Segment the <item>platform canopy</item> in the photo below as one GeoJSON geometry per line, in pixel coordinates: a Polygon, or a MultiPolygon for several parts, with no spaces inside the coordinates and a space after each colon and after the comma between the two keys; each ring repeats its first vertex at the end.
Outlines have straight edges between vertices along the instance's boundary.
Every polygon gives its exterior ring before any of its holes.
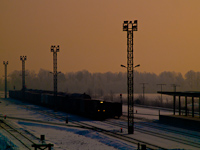
{"type": "Polygon", "coordinates": [[[180,92],[176,92],[162,91],[158,91],[157,93],[168,95],[175,96],[179,96],[194,97],[200,97],[200,92],[196,91],[190,91],[180,92]]]}
{"type": "Polygon", "coordinates": [[[198,91],[193,91],[177,92],[161,91],[157,91],[157,93],[162,94],[169,95],[173,96],[173,108],[174,114],[175,116],[176,108],[176,97],[179,97],[178,102],[179,100],[179,107],[178,105],[179,111],[179,115],[181,115],[181,97],[185,97],[185,113],[186,117],[188,115],[187,100],[188,97],[191,97],[192,101],[192,117],[194,117],[194,98],[197,97],[199,98],[199,118],[200,116],[200,92],[198,91]]]}

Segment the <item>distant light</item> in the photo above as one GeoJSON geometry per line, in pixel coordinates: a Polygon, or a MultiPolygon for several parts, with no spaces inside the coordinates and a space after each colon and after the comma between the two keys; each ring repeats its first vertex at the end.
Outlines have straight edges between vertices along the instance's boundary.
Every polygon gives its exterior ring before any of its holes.
{"type": "Polygon", "coordinates": [[[100,110],[97,111],[100,112],[100,110]]]}
{"type": "Polygon", "coordinates": [[[105,112],[105,110],[102,111],[105,112]]]}
{"type": "Polygon", "coordinates": [[[103,101],[99,102],[102,103],[103,103],[103,101]]]}

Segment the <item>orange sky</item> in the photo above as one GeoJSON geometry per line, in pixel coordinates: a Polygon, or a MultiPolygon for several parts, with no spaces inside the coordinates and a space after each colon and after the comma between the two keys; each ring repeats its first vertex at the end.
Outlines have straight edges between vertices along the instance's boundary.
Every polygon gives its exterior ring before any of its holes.
{"type": "Polygon", "coordinates": [[[8,70],[9,73],[15,70],[21,70],[21,66],[20,55],[27,55],[26,69],[38,71],[41,68],[48,70],[53,70],[53,55],[50,51],[50,45],[60,45],[60,51],[58,54],[58,70],[64,73],[74,71],[87,70],[91,72],[113,72],[126,71],[126,69],[120,67],[120,64],[126,64],[126,32],[122,32],[122,24],[124,20],[138,20],[138,31],[134,33],[134,64],[142,64],[137,70],[141,72],[153,72],[158,74],[164,71],[174,71],[184,73],[190,70],[200,71],[200,5],[200,0],[150,0],[83,0],[36,0],[32,1],[24,0],[0,0],[0,53],[0,76],[4,74],[4,68],[3,61],[9,61],[8,70]]]}

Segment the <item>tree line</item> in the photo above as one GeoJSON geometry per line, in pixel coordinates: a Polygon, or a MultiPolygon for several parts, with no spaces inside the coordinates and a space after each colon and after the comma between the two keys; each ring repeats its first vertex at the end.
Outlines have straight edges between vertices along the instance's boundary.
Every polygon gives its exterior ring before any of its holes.
{"type": "MultiPolygon", "coordinates": [[[[91,95],[95,95],[102,96],[108,94],[123,93],[127,93],[127,74],[122,72],[114,73],[110,72],[102,73],[91,73],[86,70],[81,71],[64,73],[58,74],[58,91],[66,92],[71,93],[86,93],[91,95]]],[[[163,72],[158,75],[154,73],[145,72],[141,72],[135,71],[134,74],[134,93],[143,93],[142,83],[148,83],[145,86],[145,93],[155,93],[161,89],[158,84],[167,84],[161,88],[165,91],[173,91],[172,83],[177,85],[177,91],[196,91],[200,90],[200,72],[195,72],[191,70],[187,72],[184,76],[180,73],[174,72],[166,72],[168,71],[163,72]]],[[[50,71],[42,69],[41,68],[37,74],[35,71],[26,70],[26,88],[30,89],[53,90],[53,75],[49,73],[50,71]]],[[[8,90],[14,90],[12,89],[20,90],[22,87],[21,71],[16,70],[9,74],[8,81],[8,90]]],[[[4,78],[0,78],[0,90],[4,92],[4,78]]]]}

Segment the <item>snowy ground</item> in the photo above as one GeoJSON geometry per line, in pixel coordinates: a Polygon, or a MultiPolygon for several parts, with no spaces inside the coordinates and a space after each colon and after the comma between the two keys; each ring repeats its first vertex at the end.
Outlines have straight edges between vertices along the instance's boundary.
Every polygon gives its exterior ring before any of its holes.
{"type": "MultiPolygon", "coordinates": [[[[57,150],[80,150],[78,149],[85,150],[105,150],[110,149],[108,150],[121,149],[136,149],[136,146],[128,144],[119,140],[109,137],[97,132],[89,130],[77,128],[70,127],[58,126],[43,124],[27,122],[16,120],[9,120],[10,122],[19,128],[22,128],[30,132],[38,137],[40,137],[40,135],[45,135],[46,143],[50,143],[54,144],[54,149],[57,150]]],[[[64,123],[64,121],[62,120],[57,120],[45,115],[39,114],[33,111],[31,111],[19,105],[17,105],[3,99],[0,99],[1,103],[0,104],[0,115],[4,116],[5,115],[12,117],[16,117],[32,119],[38,120],[49,121],[64,123]]],[[[9,135],[2,131],[0,131],[0,134],[4,135],[5,140],[10,138],[10,136],[9,135]]],[[[16,145],[14,149],[17,149],[18,143],[13,143],[13,139],[9,139],[12,146],[16,145]]],[[[15,102],[16,101],[9,99],[13,102],[15,102]]],[[[65,112],[62,114],[66,116],[65,112]]],[[[69,116],[73,118],[73,115],[69,116]]]]}
{"type": "MultiPolygon", "coordinates": [[[[123,150],[128,150],[137,149],[137,146],[108,136],[91,130],[84,129],[72,127],[53,125],[41,123],[26,122],[21,120],[12,120],[7,118],[6,120],[17,127],[21,129],[29,131],[32,134],[38,137],[41,135],[45,135],[46,143],[50,143],[54,144],[53,150],[114,150],[118,149],[123,150]]],[[[29,105],[22,103],[25,107],[21,106],[19,101],[11,99],[6,100],[4,99],[0,99],[1,103],[0,104],[0,117],[6,115],[11,117],[15,117],[46,121],[50,122],[54,122],[66,124],[64,123],[66,122],[60,119],[55,119],[47,115],[41,114],[38,112],[33,110],[29,110],[26,106],[30,106],[35,108],[44,110],[48,113],[52,112],[52,110],[37,106],[29,105]]],[[[194,149],[179,143],[178,143],[156,137],[152,137],[151,135],[147,135],[143,133],[136,131],[133,135],[129,135],[129,136],[152,143],[160,145],[169,149],[175,148],[194,149]]],[[[4,145],[5,141],[15,149],[13,150],[22,150],[19,143],[17,142],[4,131],[0,130],[0,145],[0,149],[6,149],[4,145]]],[[[137,114],[134,115],[137,117],[145,117],[143,118],[158,120],[158,114],[159,114],[158,110],[142,108],[140,107],[135,107],[134,112],[137,110],[137,114]]],[[[103,128],[110,130],[118,131],[120,132],[118,127],[110,125],[106,125],[100,121],[99,122],[69,114],[68,113],[69,118],[75,118],[81,120],[82,122],[86,122],[92,124],[97,124],[103,128]]],[[[172,112],[165,111],[161,111],[160,114],[172,114],[172,112]]],[[[58,112],[57,114],[64,116],[68,116],[66,113],[58,112]]],[[[123,106],[123,112],[127,112],[127,106],[123,106]]],[[[127,130],[125,129],[123,134],[127,134],[127,130]]],[[[68,124],[72,124],[70,121],[68,124]]]]}

